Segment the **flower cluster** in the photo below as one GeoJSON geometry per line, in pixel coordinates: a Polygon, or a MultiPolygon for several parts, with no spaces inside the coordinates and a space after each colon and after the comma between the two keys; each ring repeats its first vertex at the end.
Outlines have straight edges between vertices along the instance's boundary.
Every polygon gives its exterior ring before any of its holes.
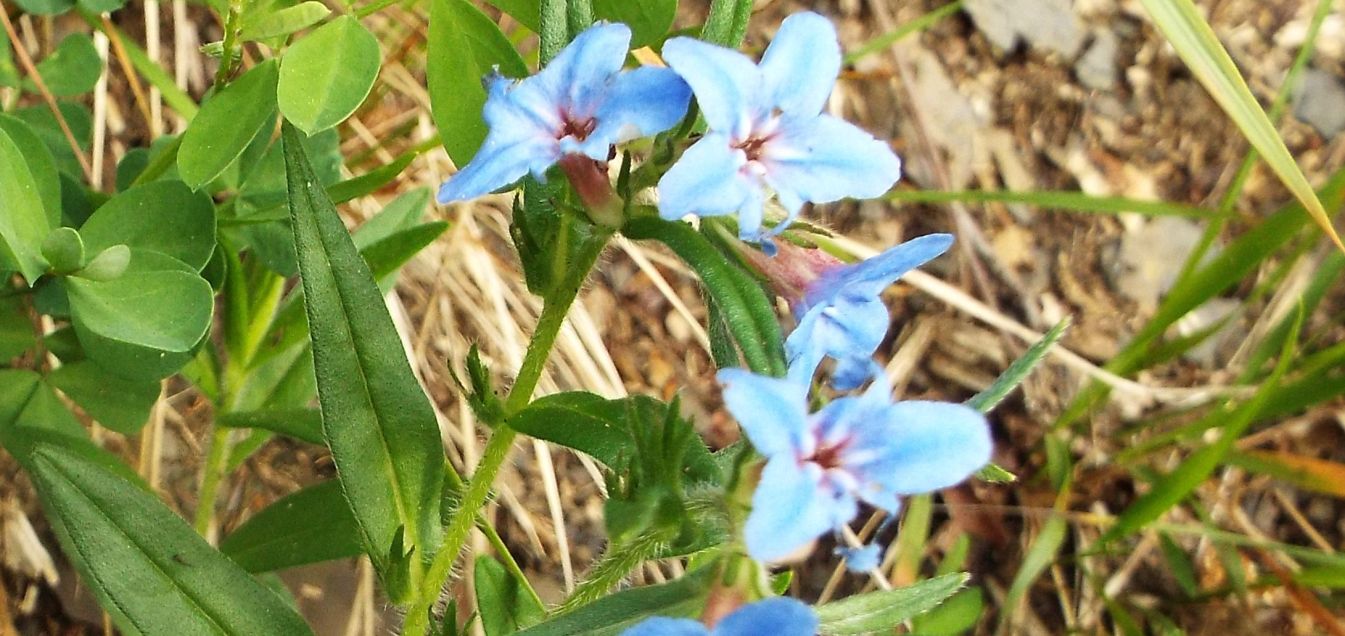
{"type": "Polygon", "coordinates": [[[491,129],[479,153],[438,191],[440,204],[469,199],[506,187],[528,174],[542,181],[551,167],[561,165],[582,197],[593,182],[593,163],[606,163],[613,145],[667,131],[685,117],[693,91],[708,129],[657,182],[660,215],[668,219],[737,214],[740,238],[757,242],[786,229],[806,202],[825,203],[848,197],[877,197],[898,179],[901,164],[887,144],[844,121],[821,112],[840,69],[841,53],[833,25],[819,14],[803,13],[786,18],[759,65],[737,52],[687,37],[671,38],[662,49],[670,69],[649,66],[623,72],[631,30],[623,24],[598,24],[584,31],[537,75],[518,81],[492,76],[484,116],[491,129]],[[772,192],[786,214],[769,229],[763,228],[766,206],[772,192]]]}

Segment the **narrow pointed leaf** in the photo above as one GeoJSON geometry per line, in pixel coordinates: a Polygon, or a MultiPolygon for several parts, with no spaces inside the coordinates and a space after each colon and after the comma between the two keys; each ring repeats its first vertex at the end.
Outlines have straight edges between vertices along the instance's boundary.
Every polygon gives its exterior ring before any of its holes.
{"type": "Polygon", "coordinates": [[[922,581],[906,587],[864,594],[819,606],[816,611],[821,622],[820,633],[827,635],[859,634],[883,631],[889,632],[901,623],[936,607],[963,588],[969,578],[967,574],[957,573],[922,581]]]}
{"type": "Polygon", "coordinates": [[[37,444],[29,463],[38,491],[64,548],[102,605],[125,634],[311,634],[307,625],[283,600],[207,544],[185,522],[145,490],[79,453],[49,444],[37,444]]]}
{"type": "Polygon", "coordinates": [[[220,543],[220,550],[237,564],[250,572],[264,572],[359,555],[362,548],[357,525],[342,495],[339,481],[333,480],[302,489],[275,502],[255,515],[220,543]]]}
{"type": "Polygon", "coordinates": [[[1285,145],[1275,127],[1252,94],[1231,58],[1191,0],[1141,0],[1156,25],[1198,79],[1284,184],[1302,203],[1306,211],[1341,250],[1345,252],[1345,247],[1332,225],[1325,208],[1285,145]]]}
{"type": "Polygon", "coordinates": [[[406,531],[403,545],[423,558],[432,553],[439,531],[439,505],[444,459],[435,416],[408,363],[399,337],[373,277],[305,156],[298,130],[286,124],[283,134],[292,228],[302,281],[325,437],[332,454],[344,492],[359,525],[366,550],[381,568],[385,581],[393,577],[388,556],[402,528],[406,531]]]}

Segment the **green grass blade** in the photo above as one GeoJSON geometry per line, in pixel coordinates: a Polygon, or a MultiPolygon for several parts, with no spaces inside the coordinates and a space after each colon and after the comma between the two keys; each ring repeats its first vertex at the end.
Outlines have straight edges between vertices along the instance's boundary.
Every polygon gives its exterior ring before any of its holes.
{"type": "Polygon", "coordinates": [[[885,49],[909,35],[926,29],[944,18],[952,15],[961,9],[963,4],[963,0],[956,0],[900,25],[891,31],[871,39],[844,56],[843,64],[849,65],[867,56],[885,49]]]}
{"type": "Polygon", "coordinates": [[[1002,605],[1001,624],[1007,624],[1015,614],[1018,606],[1033,583],[1055,559],[1056,555],[1068,534],[1068,524],[1066,518],[1060,515],[1053,515],[1045,524],[1027,552],[1002,605]]]}
{"type": "Polygon", "coordinates": [[[1325,208],[1285,145],[1274,125],[1254,97],[1231,59],[1208,24],[1201,18],[1192,0],[1141,0],[1156,25],[1215,100],[1234,122],[1284,184],[1303,205],[1305,210],[1343,252],[1345,247],[1332,225],[1325,208]]]}
{"type": "Polygon", "coordinates": [[[1031,346],[1025,354],[1016,360],[987,388],[966,401],[966,405],[983,413],[988,413],[1024,381],[1071,325],[1072,321],[1071,317],[1066,317],[1052,328],[1041,340],[1031,346]]]}
{"type": "Polygon", "coordinates": [[[1207,208],[1165,201],[1148,201],[1119,197],[1101,197],[1073,191],[1030,191],[1024,192],[985,190],[948,191],[895,190],[884,196],[891,201],[901,203],[947,203],[951,202],[1024,204],[1047,209],[1057,209],[1071,212],[1112,214],[1133,213],[1148,216],[1175,216],[1205,218],[1214,218],[1220,216],[1218,212],[1207,208]]]}

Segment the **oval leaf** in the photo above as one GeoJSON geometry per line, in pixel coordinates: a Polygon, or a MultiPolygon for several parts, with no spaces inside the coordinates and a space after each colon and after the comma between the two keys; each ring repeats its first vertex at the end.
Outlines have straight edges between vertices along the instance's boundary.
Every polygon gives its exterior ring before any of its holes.
{"type": "Polygon", "coordinates": [[[0,130],[9,135],[22,154],[37,188],[47,219],[48,227],[54,228],[61,224],[61,185],[54,157],[35,131],[24,121],[8,115],[0,114],[0,130]]]}
{"type": "Polygon", "coordinates": [[[174,372],[191,357],[191,351],[204,337],[210,324],[213,307],[213,292],[209,284],[187,266],[166,256],[139,251],[133,252],[130,267],[122,276],[108,281],[95,281],[72,276],[66,280],[73,323],[77,334],[89,357],[105,369],[129,378],[164,377],[174,372]]]}
{"type": "Polygon", "coordinates": [[[309,0],[293,6],[287,7],[253,18],[253,14],[249,14],[244,20],[241,36],[244,40],[261,40],[289,35],[319,22],[330,14],[330,10],[323,4],[315,0],[309,0]]]}
{"type": "Polygon", "coordinates": [[[593,10],[597,17],[611,21],[625,23],[632,29],[631,49],[657,44],[672,26],[677,10],[677,0],[642,0],[634,2],[630,0],[592,0],[593,10]]]}
{"type": "Polygon", "coordinates": [[[221,174],[241,155],[248,145],[266,126],[274,122],[276,88],[279,75],[279,63],[273,59],[258,65],[212,96],[202,107],[184,134],[177,158],[178,171],[182,179],[193,189],[199,189],[212,181],[221,174]]]}
{"type": "Polygon", "coordinates": [[[60,367],[47,376],[47,382],[65,394],[96,420],[106,427],[124,434],[133,434],[145,424],[160,393],[159,383],[149,380],[133,381],[109,374],[96,365],[86,361],[80,361],[60,367]]]}
{"type": "Polygon", "coordinates": [[[82,455],[53,445],[37,444],[29,464],[45,508],[64,549],[78,567],[84,583],[90,587],[123,632],[133,634],[310,634],[307,625],[283,600],[202,540],[183,520],[140,487],[82,455]]]}
{"type": "MultiPolygon", "coordinates": [[[[64,38],[53,52],[37,64],[37,70],[49,91],[55,96],[64,97],[80,95],[92,91],[103,71],[103,62],[89,37],[81,33],[75,33],[64,38]]],[[[36,93],[38,88],[29,78],[23,82],[25,90],[36,93]]]]}
{"type": "Polygon", "coordinates": [[[281,66],[278,91],[279,108],[286,119],[310,135],[335,126],[351,115],[367,96],[378,74],[381,56],[377,39],[353,17],[348,15],[337,18],[298,41],[286,52],[281,66]]]}
{"type": "Polygon", "coordinates": [[[160,181],[134,187],[115,196],[96,210],[79,230],[88,254],[96,254],[113,245],[124,244],[135,250],[150,250],[173,257],[198,271],[208,262],[216,244],[216,228],[215,209],[208,195],[194,192],[179,181],[160,181]]]}

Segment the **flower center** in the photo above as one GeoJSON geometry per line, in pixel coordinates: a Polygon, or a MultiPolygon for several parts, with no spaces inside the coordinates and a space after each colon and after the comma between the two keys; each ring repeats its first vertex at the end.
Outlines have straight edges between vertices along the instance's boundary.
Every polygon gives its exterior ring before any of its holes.
{"type": "Polygon", "coordinates": [[[585,140],[596,128],[597,122],[592,118],[575,118],[567,114],[562,114],[562,124],[563,122],[560,138],[571,136],[580,141],[585,140]]]}
{"type": "Polygon", "coordinates": [[[756,161],[761,158],[765,144],[769,141],[769,137],[751,137],[735,146],[744,152],[748,161],[756,161]]]}
{"type": "Polygon", "coordinates": [[[848,445],[849,439],[845,439],[836,443],[819,447],[808,460],[819,465],[822,469],[827,470],[842,468],[842,455],[845,449],[848,445]]]}

